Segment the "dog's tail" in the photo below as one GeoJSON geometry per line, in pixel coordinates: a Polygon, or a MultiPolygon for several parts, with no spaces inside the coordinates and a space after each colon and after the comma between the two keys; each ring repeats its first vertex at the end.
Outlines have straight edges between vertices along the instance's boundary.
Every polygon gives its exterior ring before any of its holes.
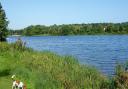
{"type": "Polygon", "coordinates": [[[25,83],[23,86],[23,89],[27,89],[25,83]]]}

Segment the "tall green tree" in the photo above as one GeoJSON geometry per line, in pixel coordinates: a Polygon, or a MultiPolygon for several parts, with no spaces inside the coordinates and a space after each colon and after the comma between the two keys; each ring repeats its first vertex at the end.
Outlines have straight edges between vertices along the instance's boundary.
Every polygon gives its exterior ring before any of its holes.
{"type": "Polygon", "coordinates": [[[8,30],[7,29],[8,23],[5,12],[2,7],[1,2],[0,5],[0,41],[3,42],[1,41],[6,41],[6,38],[8,34],[8,30]]]}

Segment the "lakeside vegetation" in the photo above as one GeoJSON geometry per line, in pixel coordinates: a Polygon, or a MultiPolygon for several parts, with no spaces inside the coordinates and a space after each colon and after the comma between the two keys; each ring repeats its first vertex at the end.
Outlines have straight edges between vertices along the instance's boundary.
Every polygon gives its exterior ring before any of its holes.
{"type": "Polygon", "coordinates": [[[109,78],[101,73],[95,68],[87,65],[82,65],[74,58],[70,56],[60,56],[54,53],[48,52],[43,52],[35,51],[29,48],[26,48],[23,42],[22,41],[18,41],[15,43],[9,44],[4,42],[0,43],[0,89],[10,89],[11,87],[12,82],[11,77],[14,73],[16,75],[16,79],[23,81],[27,86],[27,89],[127,89],[128,87],[128,73],[126,70],[128,63],[127,63],[124,65],[119,65],[117,66],[115,75],[111,78],[109,78]]]}
{"type": "Polygon", "coordinates": [[[1,78],[7,78],[9,82],[6,82],[11,84],[11,75],[15,74],[17,77],[17,79],[19,79],[24,82],[27,86],[27,89],[91,89],[93,88],[98,89],[102,89],[103,86],[104,88],[104,83],[107,82],[107,79],[94,68],[84,65],[80,65],[78,61],[72,57],[66,56],[60,56],[56,54],[49,52],[41,52],[33,51],[32,49],[26,48],[23,45],[23,44],[16,42],[18,43],[10,44],[4,43],[0,43],[0,66],[1,64],[0,71],[0,88],[3,89],[10,89],[5,87],[10,87],[8,86],[4,86],[1,88],[2,85],[4,81],[1,81],[1,78]]]}
{"type": "Polygon", "coordinates": [[[23,35],[27,36],[38,35],[56,35],[54,36],[59,35],[93,35],[108,34],[128,34],[128,22],[123,22],[125,23],[100,23],[84,24],[73,24],[53,25],[49,26],[41,25],[32,25],[27,27],[23,29],[17,30],[9,30],[9,34],[12,35],[23,35]]]}

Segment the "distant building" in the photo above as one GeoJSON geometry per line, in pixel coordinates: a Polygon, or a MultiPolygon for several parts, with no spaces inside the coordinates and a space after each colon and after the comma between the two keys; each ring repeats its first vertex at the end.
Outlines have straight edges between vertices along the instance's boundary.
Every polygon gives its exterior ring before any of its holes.
{"type": "Polygon", "coordinates": [[[105,26],[103,30],[106,31],[106,27],[105,26]]]}

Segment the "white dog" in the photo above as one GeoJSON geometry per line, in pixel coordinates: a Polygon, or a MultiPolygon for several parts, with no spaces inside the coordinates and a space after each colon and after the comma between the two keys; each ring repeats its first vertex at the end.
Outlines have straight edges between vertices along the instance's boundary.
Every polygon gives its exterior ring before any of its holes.
{"type": "Polygon", "coordinates": [[[13,81],[12,88],[13,89],[26,89],[25,83],[24,85],[23,82],[19,81],[14,79],[15,75],[14,75],[11,77],[13,81]]]}

